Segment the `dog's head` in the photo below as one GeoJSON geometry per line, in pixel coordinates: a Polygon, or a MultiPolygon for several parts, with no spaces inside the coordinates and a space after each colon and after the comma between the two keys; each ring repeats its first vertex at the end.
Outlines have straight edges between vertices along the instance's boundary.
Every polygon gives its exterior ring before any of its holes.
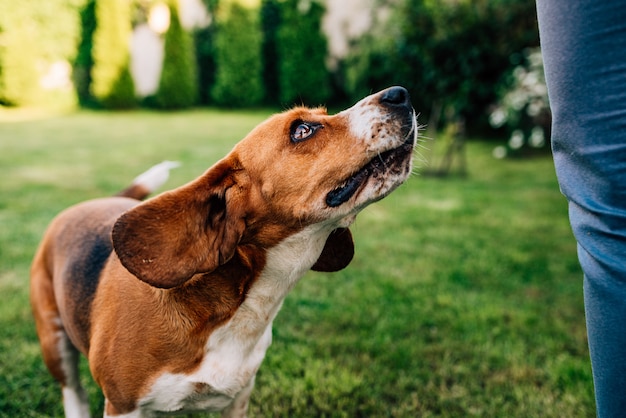
{"type": "Polygon", "coordinates": [[[153,286],[169,288],[181,285],[196,273],[212,271],[232,258],[238,246],[245,245],[267,250],[286,237],[314,224],[328,235],[326,245],[313,269],[323,271],[335,271],[343,268],[352,260],[353,244],[348,227],[361,209],[387,195],[408,178],[412,167],[412,152],[417,136],[417,122],[407,91],[400,87],[393,87],[362,99],[352,107],[335,115],[328,115],[324,109],[296,108],[271,117],[253,130],[223,159],[191,183],[142,203],[121,216],[113,230],[114,247],[123,265],[133,274],[153,286]]]}

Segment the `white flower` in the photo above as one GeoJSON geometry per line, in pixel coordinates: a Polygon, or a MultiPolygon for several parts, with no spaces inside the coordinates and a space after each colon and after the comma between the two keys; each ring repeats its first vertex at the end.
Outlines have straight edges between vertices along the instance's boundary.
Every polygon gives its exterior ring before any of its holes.
{"type": "Polygon", "coordinates": [[[489,119],[490,125],[495,128],[499,128],[505,124],[508,118],[506,112],[500,107],[498,107],[490,114],[489,119]]]}
{"type": "Polygon", "coordinates": [[[541,102],[538,100],[532,100],[528,106],[526,111],[529,116],[534,117],[538,116],[541,112],[543,107],[541,102]]]}
{"type": "Polygon", "coordinates": [[[545,144],[545,137],[543,129],[540,127],[536,127],[532,129],[531,134],[529,140],[529,145],[535,148],[540,148],[544,146],[545,144]]]}
{"type": "Polygon", "coordinates": [[[527,55],[527,58],[530,63],[531,67],[542,67],[543,63],[542,55],[540,49],[536,48],[538,49],[531,49],[527,55]]]}
{"type": "Polygon", "coordinates": [[[519,111],[524,107],[527,102],[527,98],[525,92],[521,90],[513,90],[508,96],[511,106],[514,110],[519,111]]]}
{"type": "Polygon", "coordinates": [[[493,157],[497,159],[501,159],[505,158],[507,154],[507,150],[505,146],[498,146],[494,148],[492,152],[493,157]]]}
{"type": "Polygon", "coordinates": [[[512,133],[508,143],[510,148],[514,150],[520,149],[523,145],[524,143],[524,136],[522,131],[520,130],[516,130],[512,132],[512,133]]]}

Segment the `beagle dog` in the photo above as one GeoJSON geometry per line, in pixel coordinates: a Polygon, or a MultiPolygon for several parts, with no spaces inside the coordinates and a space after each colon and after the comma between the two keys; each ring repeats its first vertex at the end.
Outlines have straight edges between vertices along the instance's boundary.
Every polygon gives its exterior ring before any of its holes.
{"type": "Polygon", "coordinates": [[[232,151],[198,178],[181,187],[140,202],[164,180],[172,163],[163,163],[144,174],[118,196],[87,201],[65,210],[52,221],[37,251],[31,269],[31,301],[45,364],[61,386],[66,417],[89,417],[88,397],[79,382],[77,363],[80,352],[87,357],[92,375],[105,396],[105,417],[142,417],[198,411],[223,411],[223,417],[244,417],[257,371],[271,342],[272,323],[287,294],[307,270],[335,272],[349,265],[355,248],[348,228],[360,210],[384,197],[406,180],[412,169],[412,152],[418,135],[416,116],[404,87],[393,87],[367,97],[337,115],[328,115],[325,110],[298,107],[273,116],[253,129],[232,151]]]}

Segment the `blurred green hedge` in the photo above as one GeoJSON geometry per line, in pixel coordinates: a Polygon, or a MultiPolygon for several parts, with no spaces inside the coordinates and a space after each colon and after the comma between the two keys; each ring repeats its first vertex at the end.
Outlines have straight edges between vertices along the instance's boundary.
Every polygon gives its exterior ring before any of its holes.
{"type": "MultiPolygon", "coordinates": [[[[247,107],[262,104],[284,107],[294,104],[341,106],[351,103],[374,91],[396,84],[407,86],[423,120],[427,120],[431,109],[442,109],[444,117],[463,117],[470,126],[488,126],[488,110],[506,91],[512,69],[524,59],[521,51],[539,44],[534,3],[523,0],[376,0],[371,15],[372,26],[366,33],[351,40],[349,53],[328,69],[328,41],[321,28],[327,2],[319,0],[203,0],[212,17],[209,26],[193,30],[193,46],[188,35],[175,21],[166,34],[166,50],[159,99],[147,100],[144,104],[173,108],[212,104],[233,107],[247,107]]],[[[39,81],[52,63],[59,61],[70,63],[73,69],[73,89],[66,94],[78,96],[80,104],[110,107],[130,107],[136,103],[132,93],[132,79],[127,71],[128,43],[122,41],[133,25],[144,22],[149,9],[160,0],[32,0],[27,2],[0,0],[0,106],[28,105],[43,100],[39,81]],[[108,98],[103,92],[113,87],[115,94],[108,98]]]]}
{"type": "Polygon", "coordinates": [[[179,17],[178,4],[171,0],[169,5],[171,20],[169,30],[165,33],[164,60],[159,87],[155,97],[156,106],[166,109],[179,109],[193,106],[198,100],[197,66],[193,40],[190,33],[186,32],[182,26],[179,17]]]}

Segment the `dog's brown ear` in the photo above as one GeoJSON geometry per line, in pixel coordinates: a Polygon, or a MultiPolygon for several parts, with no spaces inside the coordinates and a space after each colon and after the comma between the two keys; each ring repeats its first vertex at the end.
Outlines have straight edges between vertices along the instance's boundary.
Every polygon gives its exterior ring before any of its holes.
{"type": "Polygon", "coordinates": [[[354,255],[354,244],[350,230],[347,228],[337,228],[329,236],[321,253],[316,263],[312,266],[312,270],[323,272],[333,272],[341,270],[349,265],[354,255]]]}
{"type": "Polygon", "coordinates": [[[172,191],[164,193],[131,209],[120,217],[115,224],[112,233],[113,246],[121,262],[127,270],[146,283],[159,288],[172,288],[183,284],[196,273],[209,272],[228,261],[232,257],[245,229],[244,210],[245,191],[241,185],[235,183],[230,164],[223,160],[199,178],[188,184],[172,191]]]}

